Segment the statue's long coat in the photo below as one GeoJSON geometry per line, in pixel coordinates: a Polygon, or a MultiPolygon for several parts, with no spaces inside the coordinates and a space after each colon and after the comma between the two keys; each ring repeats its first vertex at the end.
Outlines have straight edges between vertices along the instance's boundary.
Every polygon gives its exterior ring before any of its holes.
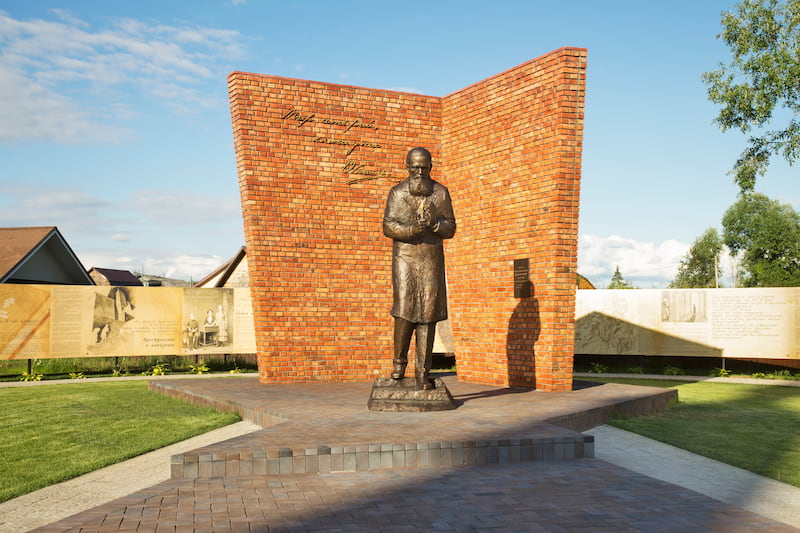
{"type": "Polygon", "coordinates": [[[394,303],[390,314],[413,323],[432,323],[444,320],[448,318],[444,257],[442,240],[451,238],[455,234],[456,223],[449,193],[446,187],[434,181],[432,193],[428,196],[413,196],[409,190],[409,180],[407,179],[392,188],[389,193],[385,209],[383,224],[384,235],[394,239],[392,261],[394,303]],[[412,237],[412,228],[421,209],[430,209],[434,215],[436,231],[428,227],[419,235],[412,237]]]}

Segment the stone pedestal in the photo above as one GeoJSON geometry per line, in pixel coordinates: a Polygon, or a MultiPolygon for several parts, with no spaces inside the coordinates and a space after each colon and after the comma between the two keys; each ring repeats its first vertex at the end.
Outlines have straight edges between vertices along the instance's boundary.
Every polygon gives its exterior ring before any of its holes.
{"type": "Polygon", "coordinates": [[[387,378],[377,378],[374,382],[370,398],[368,402],[368,409],[375,411],[413,412],[421,412],[451,410],[456,408],[456,404],[443,381],[439,378],[432,378],[434,388],[427,390],[418,389],[415,378],[411,377],[398,380],[387,378]]]}

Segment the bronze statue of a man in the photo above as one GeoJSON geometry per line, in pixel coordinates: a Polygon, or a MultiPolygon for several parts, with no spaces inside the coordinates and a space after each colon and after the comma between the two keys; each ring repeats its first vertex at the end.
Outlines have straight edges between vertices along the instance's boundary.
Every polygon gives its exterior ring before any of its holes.
{"type": "Polygon", "coordinates": [[[423,148],[413,148],[405,157],[409,176],[390,190],[386,204],[383,222],[384,235],[393,239],[392,269],[394,303],[390,314],[395,317],[394,332],[394,353],[392,378],[399,380],[404,378],[412,333],[416,330],[416,381],[420,388],[428,389],[432,386],[429,378],[436,323],[448,318],[443,245],[443,239],[452,238],[456,230],[456,222],[448,189],[431,179],[432,158],[430,152],[423,148]]]}

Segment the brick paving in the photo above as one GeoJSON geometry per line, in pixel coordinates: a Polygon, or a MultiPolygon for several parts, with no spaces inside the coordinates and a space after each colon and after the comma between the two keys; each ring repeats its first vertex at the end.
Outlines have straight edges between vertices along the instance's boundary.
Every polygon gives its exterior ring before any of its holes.
{"type": "Polygon", "coordinates": [[[673,531],[677,532],[702,531],[797,531],[790,527],[681,488],[593,459],[469,467],[432,468],[333,474],[293,475],[276,477],[254,476],[169,481],[43,528],[39,532],[185,531],[200,532],[308,532],[497,531],[673,531]]]}
{"type": "MultiPolygon", "coordinates": [[[[173,532],[439,531],[798,531],[792,527],[696,493],[607,463],[587,455],[585,459],[554,455],[547,460],[511,463],[510,456],[482,465],[390,468],[349,471],[267,475],[231,474],[225,471],[190,478],[180,476],[35,530],[42,532],[168,531],[173,532]]],[[[199,380],[155,384],[160,391],[240,411],[246,419],[254,417],[276,425],[172,458],[181,475],[189,457],[207,456],[238,461],[257,450],[304,450],[308,447],[365,446],[391,438],[388,442],[422,443],[442,439],[501,440],[509,435],[533,436],[550,433],[560,439],[585,438],[572,430],[597,425],[613,409],[637,413],[659,407],[663,391],[622,385],[591,386],[571,393],[543,393],[497,389],[459,383],[446,377],[447,384],[460,406],[457,410],[435,413],[392,413],[367,411],[370,383],[285,385],[263,385],[247,379],[199,380]],[[569,428],[552,425],[553,420],[569,428]]]]}

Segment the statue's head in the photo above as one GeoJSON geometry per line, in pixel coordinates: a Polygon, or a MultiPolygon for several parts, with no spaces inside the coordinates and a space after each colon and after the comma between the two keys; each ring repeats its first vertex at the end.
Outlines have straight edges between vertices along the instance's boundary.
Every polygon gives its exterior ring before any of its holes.
{"type": "Polygon", "coordinates": [[[432,166],[432,158],[430,153],[426,148],[417,147],[409,151],[406,158],[406,165],[408,170],[410,183],[410,190],[413,195],[422,196],[430,195],[433,189],[433,183],[430,177],[430,173],[432,166]]]}

